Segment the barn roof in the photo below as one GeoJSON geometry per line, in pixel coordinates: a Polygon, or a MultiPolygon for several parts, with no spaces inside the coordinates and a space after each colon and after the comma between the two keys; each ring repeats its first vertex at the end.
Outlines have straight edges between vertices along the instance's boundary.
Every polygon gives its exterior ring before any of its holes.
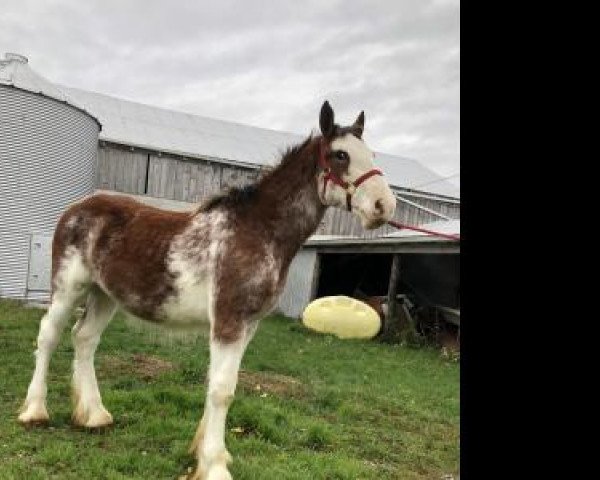
{"type": "MultiPolygon", "coordinates": [[[[405,229],[372,238],[332,235],[312,235],[307,242],[307,246],[330,245],[349,245],[372,244],[388,244],[408,242],[413,243],[443,242],[448,243],[456,243],[456,241],[405,229]]],[[[446,234],[460,235],[460,219],[453,219],[451,220],[442,220],[420,225],[419,227],[446,234]]]]}
{"type": "MultiPolygon", "coordinates": [[[[104,127],[99,136],[102,140],[186,156],[208,158],[253,166],[273,165],[279,158],[282,150],[303,140],[307,136],[272,130],[175,111],[147,105],[93,92],[73,88],[61,87],[71,97],[98,116],[104,127]]],[[[456,198],[460,197],[459,189],[415,160],[377,152],[375,162],[385,173],[390,183],[397,187],[456,198]]]]}

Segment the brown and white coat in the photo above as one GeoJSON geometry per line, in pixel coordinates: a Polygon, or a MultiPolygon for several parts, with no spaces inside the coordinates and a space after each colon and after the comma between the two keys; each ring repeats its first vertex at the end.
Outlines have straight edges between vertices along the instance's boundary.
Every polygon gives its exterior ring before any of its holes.
{"type": "MultiPolygon", "coordinates": [[[[320,115],[321,136],[309,138],[286,152],[279,165],[254,184],[210,199],[192,212],[182,213],[159,210],[122,196],[94,195],[71,206],[60,218],[54,236],[52,256],[52,303],[41,321],[37,344],[35,371],[18,419],[25,424],[44,422],[49,419],[46,407],[46,379],[50,357],[74,307],[82,301],[86,301],[86,314],[73,327],[72,334],[75,351],[73,382],[74,401],[73,422],[90,429],[112,424],[112,417],[103,405],[96,379],[93,358],[102,333],[117,310],[150,321],[177,328],[192,328],[205,324],[211,325],[209,383],[204,412],[190,450],[197,457],[198,466],[192,478],[214,480],[231,479],[227,465],[231,458],[224,444],[226,414],[234,394],[243,353],[255,333],[259,320],[273,308],[284,285],[290,263],[304,242],[316,229],[328,206],[346,208],[347,192],[333,182],[324,187],[326,174],[351,182],[373,168],[373,155],[362,140],[364,117],[362,113],[351,127],[341,127],[335,124],[333,111],[326,101],[320,115]],[[328,171],[320,168],[319,157],[327,163],[328,171]]],[[[382,176],[371,178],[352,193],[351,207],[367,228],[375,228],[392,217],[396,200],[382,176]]]]}

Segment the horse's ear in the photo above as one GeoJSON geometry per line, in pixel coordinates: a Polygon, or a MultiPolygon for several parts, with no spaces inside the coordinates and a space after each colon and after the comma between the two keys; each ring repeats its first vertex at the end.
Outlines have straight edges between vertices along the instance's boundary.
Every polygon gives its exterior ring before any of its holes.
{"type": "Polygon", "coordinates": [[[364,111],[361,111],[359,115],[354,123],[354,128],[357,133],[358,138],[362,138],[364,127],[365,118],[364,111]]]}
{"type": "Polygon", "coordinates": [[[321,108],[320,115],[320,125],[321,131],[324,137],[332,137],[334,130],[334,114],[333,110],[328,101],[325,101],[321,108]]]}

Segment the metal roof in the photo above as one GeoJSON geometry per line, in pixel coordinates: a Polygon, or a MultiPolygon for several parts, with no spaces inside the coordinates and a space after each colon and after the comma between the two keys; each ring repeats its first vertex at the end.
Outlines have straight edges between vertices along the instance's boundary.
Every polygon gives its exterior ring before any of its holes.
{"type": "MultiPolygon", "coordinates": [[[[460,219],[453,219],[451,220],[441,220],[419,225],[420,228],[428,229],[436,232],[453,235],[460,235],[460,219]]],[[[418,237],[431,237],[420,232],[404,229],[389,233],[384,236],[386,238],[395,238],[418,237]]]]}
{"type": "MultiPolygon", "coordinates": [[[[284,149],[305,139],[306,135],[277,131],[160,108],[97,93],[68,87],[60,87],[72,98],[99,117],[104,127],[100,135],[101,140],[187,156],[216,159],[253,166],[267,166],[276,163],[284,149]]],[[[375,162],[384,172],[390,183],[394,186],[424,192],[456,198],[460,197],[459,189],[415,160],[377,152],[375,162]],[[428,186],[419,189],[424,183],[428,186]]]]}
{"type": "MultiPolygon", "coordinates": [[[[373,238],[356,237],[335,235],[312,235],[307,242],[307,246],[328,245],[347,245],[370,244],[400,243],[405,242],[415,243],[436,242],[442,242],[457,243],[453,240],[447,239],[425,234],[411,230],[403,229],[373,238]]],[[[460,219],[447,220],[449,221],[444,220],[432,222],[427,224],[419,225],[419,227],[442,233],[460,235],[460,219]]]]}
{"type": "Polygon", "coordinates": [[[6,52],[3,59],[0,56],[0,85],[4,85],[14,87],[19,89],[48,97],[67,104],[84,112],[93,118],[99,125],[101,129],[102,126],[96,117],[88,111],[80,104],[61,88],[38,74],[29,67],[28,61],[27,57],[19,54],[6,52]]]}

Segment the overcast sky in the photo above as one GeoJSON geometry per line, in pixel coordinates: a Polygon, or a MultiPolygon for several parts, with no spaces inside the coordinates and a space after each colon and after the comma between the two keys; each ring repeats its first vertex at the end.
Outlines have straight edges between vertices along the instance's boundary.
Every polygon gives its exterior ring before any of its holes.
{"type": "MultiPolygon", "coordinates": [[[[374,150],[414,158],[445,177],[458,173],[460,168],[460,79],[459,2],[451,0],[329,1],[276,1],[222,0],[215,2],[164,0],[65,0],[61,1],[3,0],[0,10],[0,55],[7,51],[24,54],[35,71],[55,82],[149,104],[262,127],[306,134],[318,126],[318,113],[323,100],[330,100],[340,124],[350,124],[362,109],[366,116],[365,140],[374,150]]],[[[460,175],[449,180],[459,186],[460,175]]]]}

